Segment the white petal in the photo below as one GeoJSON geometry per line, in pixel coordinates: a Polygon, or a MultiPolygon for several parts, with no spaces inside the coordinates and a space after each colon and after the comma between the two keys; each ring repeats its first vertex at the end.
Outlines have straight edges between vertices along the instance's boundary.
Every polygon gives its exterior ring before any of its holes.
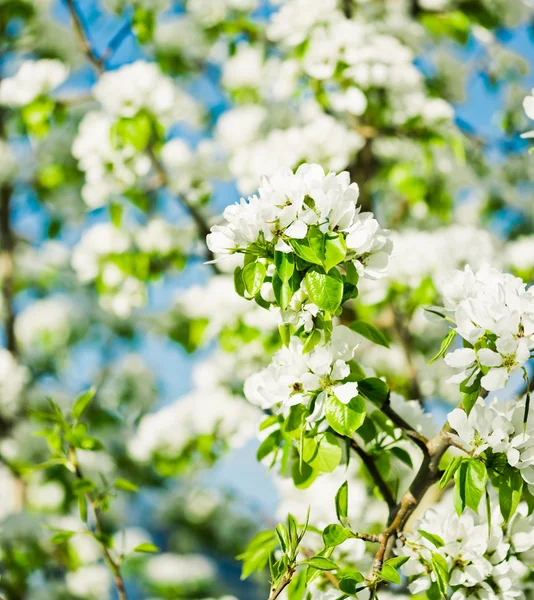
{"type": "Polygon", "coordinates": [[[508,370],[504,367],[490,369],[488,373],[481,379],[481,383],[482,387],[488,391],[495,391],[501,389],[505,387],[508,379],[508,370]]]}
{"type": "Polygon", "coordinates": [[[491,350],[488,348],[483,348],[478,351],[478,359],[481,365],[491,367],[498,367],[502,365],[502,358],[500,354],[491,350]]]}
{"type": "Polygon", "coordinates": [[[341,385],[338,385],[332,388],[335,396],[339,400],[344,404],[349,404],[350,400],[358,395],[358,387],[356,382],[348,382],[341,385]]]}
{"type": "Polygon", "coordinates": [[[300,221],[296,221],[285,230],[285,235],[291,238],[298,239],[302,239],[306,237],[307,231],[307,226],[304,222],[300,221]]]}
{"type": "Polygon", "coordinates": [[[476,355],[474,350],[470,348],[460,348],[446,355],[444,359],[446,364],[451,367],[458,368],[464,368],[472,364],[476,359],[476,355]]]}

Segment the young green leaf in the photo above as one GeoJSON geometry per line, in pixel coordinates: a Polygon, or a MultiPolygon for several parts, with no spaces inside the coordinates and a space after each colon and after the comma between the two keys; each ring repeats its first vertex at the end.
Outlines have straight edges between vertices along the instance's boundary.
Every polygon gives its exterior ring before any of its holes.
{"type": "Polygon", "coordinates": [[[455,338],[457,332],[454,330],[452,328],[442,342],[439,352],[429,361],[429,365],[433,363],[445,355],[445,354],[455,338]]]}
{"type": "Polygon", "coordinates": [[[275,251],[274,256],[274,260],[276,271],[280,279],[284,282],[288,282],[293,274],[295,267],[294,255],[291,253],[287,253],[275,251]]]}
{"type": "Polygon", "coordinates": [[[323,263],[325,270],[327,273],[335,266],[344,261],[347,250],[346,244],[342,234],[328,234],[325,239],[324,250],[324,259],[323,263]]]}
{"type": "Polygon", "coordinates": [[[132,492],[133,493],[137,492],[137,485],[130,481],[122,478],[115,479],[114,486],[116,489],[128,492],[132,492]]]}
{"type": "Polygon", "coordinates": [[[443,540],[439,535],[430,533],[419,528],[418,532],[419,534],[430,542],[437,548],[443,547],[445,544],[443,540]]]}
{"type": "Polygon", "coordinates": [[[355,321],[349,326],[352,330],[374,343],[380,345],[384,347],[389,348],[389,344],[384,334],[371,324],[361,321],[355,321]]]}
{"type": "Polygon", "coordinates": [[[331,524],[326,527],[323,532],[323,540],[325,547],[334,547],[340,545],[350,537],[350,531],[340,525],[336,524],[331,524]]]}
{"type": "Polygon", "coordinates": [[[376,377],[372,377],[358,381],[358,392],[378,407],[381,407],[386,401],[388,399],[389,391],[388,385],[382,380],[376,377]]]}
{"type": "Polygon", "coordinates": [[[325,273],[318,269],[314,268],[309,270],[306,274],[304,281],[310,300],[320,308],[330,313],[334,313],[339,307],[341,303],[343,295],[343,284],[340,278],[325,273]]]}
{"type": "Polygon", "coordinates": [[[327,399],[325,405],[325,414],[328,422],[332,429],[341,435],[349,437],[362,425],[365,419],[366,411],[366,403],[360,395],[353,398],[346,405],[331,394],[327,399]]]}
{"type": "Polygon", "coordinates": [[[156,553],[161,551],[158,547],[151,543],[146,542],[139,545],[134,548],[134,552],[147,553],[156,553]]]}
{"type": "Polygon", "coordinates": [[[460,456],[455,456],[449,463],[446,469],[441,478],[440,483],[440,490],[443,490],[447,484],[454,476],[456,472],[460,466],[464,458],[460,456]]]}
{"type": "Polygon", "coordinates": [[[253,297],[258,294],[264,281],[266,274],[266,268],[264,264],[258,261],[247,264],[243,269],[242,276],[245,289],[249,297],[253,297]]]}
{"type": "Polygon", "coordinates": [[[331,560],[321,556],[315,556],[301,563],[307,565],[308,565],[316,569],[325,571],[329,571],[334,570],[338,568],[336,564],[331,560]]]}
{"type": "Polygon", "coordinates": [[[96,389],[93,387],[78,396],[73,405],[72,412],[72,417],[75,419],[79,419],[83,414],[96,394],[96,389]]]}
{"type": "Polygon", "coordinates": [[[348,517],[348,483],[346,480],[340,487],[337,492],[335,498],[335,504],[337,517],[340,522],[344,519],[348,517]]]}

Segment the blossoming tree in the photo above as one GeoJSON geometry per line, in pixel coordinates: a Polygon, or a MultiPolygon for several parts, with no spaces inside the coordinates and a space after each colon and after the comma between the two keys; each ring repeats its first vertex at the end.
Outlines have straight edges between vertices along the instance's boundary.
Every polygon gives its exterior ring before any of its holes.
{"type": "Polygon", "coordinates": [[[534,12],[529,0],[102,0],[0,0],[0,268],[3,347],[0,351],[0,594],[5,600],[135,598],[332,600],[337,598],[503,600],[530,598],[534,565],[534,421],[530,405],[534,331],[534,247],[529,119],[534,118],[534,98],[525,87],[529,64],[514,48],[523,48],[534,12]],[[275,512],[250,506],[250,484],[236,472],[243,498],[209,482],[218,462],[253,451],[269,478],[264,495],[278,497],[275,512]],[[500,101],[491,129],[469,105],[484,103],[490,94],[500,101]],[[243,584],[232,573],[236,554],[241,562],[243,584]]]}

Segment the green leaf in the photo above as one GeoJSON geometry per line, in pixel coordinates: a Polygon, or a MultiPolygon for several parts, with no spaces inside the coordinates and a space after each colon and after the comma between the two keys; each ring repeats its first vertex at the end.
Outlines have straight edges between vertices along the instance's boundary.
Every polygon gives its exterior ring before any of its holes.
{"type": "Polygon", "coordinates": [[[313,438],[303,438],[302,459],[312,467],[322,472],[331,472],[340,464],[342,453],[337,438],[330,432],[317,435],[313,438]]]}
{"type": "Polygon", "coordinates": [[[459,503],[456,507],[458,512],[463,512],[464,508],[468,507],[476,513],[478,513],[478,509],[483,493],[484,495],[487,478],[487,470],[485,464],[476,458],[464,459],[459,468],[456,478],[456,485],[459,503]]]}
{"type": "Polygon", "coordinates": [[[307,337],[303,347],[302,353],[305,354],[309,353],[321,340],[322,336],[321,332],[317,329],[314,329],[311,334],[307,337]]]}
{"type": "Polygon", "coordinates": [[[393,567],[393,568],[398,569],[399,568],[409,560],[409,557],[405,556],[398,556],[400,557],[395,557],[391,558],[384,563],[386,564],[393,567]]]}
{"type": "Polygon", "coordinates": [[[343,519],[348,517],[348,483],[346,480],[340,487],[337,492],[335,498],[335,504],[337,517],[340,522],[343,519]]]}
{"type": "Polygon", "coordinates": [[[109,208],[110,218],[112,223],[115,227],[119,228],[121,224],[123,212],[123,207],[120,203],[114,202],[109,202],[109,208]]]}
{"type": "Polygon", "coordinates": [[[325,237],[318,227],[314,226],[308,227],[308,232],[306,238],[298,240],[296,239],[292,239],[288,240],[297,255],[301,258],[310,263],[322,266],[324,258],[324,253],[325,237]]]}
{"type": "Polygon", "coordinates": [[[504,477],[498,477],[499,504],[501,513],[505,521],[507,521],[512,517],[516,510],[522,497],[523,487],[523,479],[520,473],[514,469],[509,469],[504,477]]]}
{"type": "Polygon", "coordinates": [[[258,294],[264,281],[266,274],[266,268],[263,263],[256,261],[257,262],[250,263],[245,266],[242,272],[242,277],[245,289],[249,296],[253,297],[258,294]]]}
{"type": "Polygon", "coordinates": [[[389,344],[387,340],[383,334],[377,328],[372,325],[362,321],[355,321],[349,326],[352,330],[374,343],[380,345],[384,347],[389,348],[389,344]]]}
{"type": "Polygon", "coordinates": [[[323,540],[325,547],[334,547],[340,545],[350,537],[350,531],[342,526],[337,524],[331,524],[326,527],[323,532],[323,540]]]}
{"type": "Polygon", "coordinates": [[[340,306],[343,295],[343,284],[340,278],[324,273],[315,268],[309,270],[306,274],[304,281],[310,300],[320,308],[330,313],[334,313],[340,306]]]}
{"type": "Polygon", "coordinates": [[[330,395],[327,399],[325,405],[325,415],[328,422],[332,429],[341,435],[349,437],[363,424],[366,414],[366,405],[361,395],[351,399],[348,404],[344,404],[334,396],[330,395]]]}
{"type": "Polygon", "coordinates": [[[150,119],[147,114],[143,112],[139,112],[136,116],[130,118],[122,117],[111,126],[110,131],[110,140],[112,145],[116,148],[123,148],[129,146],[133,147],[136,151],[142,151],[147,147],[152,133],[152,124],[150,119]]]}
{"type": "Polygon", "coordinates": [[[260,462],[266,457],[277,449],[280,443],[281,439],[281,434],[279,430],[277,430],[270,433],[261,443],[257,450],[256,456],[258,461],[260,462]]]}
{"type": "Polygon", "coordinates": [[[372,377],[358,381],[358,389],[359,393],[380,408],[388,398],[389,394],[389,389],[387,384],[382,380],[376,377],[372,377]]]}
{"type": "Polygon", "coordinates": [[[451,460],[441,478],[440,483],[440,490],[443,490],[444,488],[453,477],[463,461],[463,457],[457,456],[451,460]]]}
{"type": "Polygon", "coordinates": [[[284,282],[276,273],[272,279],[272,283],[274,295],[279,307],[283,310],[287,309],[295,292],[298,290],[300,284],[296,271],[288,282],[284,282]]]}
{"type": "Polygon", "coordinates": [[[439,591],[443,597],[447,597],[447,588],[449,580],[449,570],[448,565],[444,557],[437,553],[432,553],[431,566],[436,576],[436,582],[438,586],[439,591]]]}
{"type": "Polygon", "coordinates": [[[429,361],[429,365],[433,363],[445,355],[445,354],[452,343],[456,336],[456,330],[451,329],[446,336],[442,342],[439,352],[429,361]]]}
{"type": "Polygon", "coordinates": [[[439,535],[430,533],[419,528],[418,532],[419,534],[430,542],[437,548],[443,547],[445,544],[443,540],[439,535]]]}
{"type": "Polygon", "coordinates": [[[234,283],[234,288],[237,294],[244,298],[245,296],[245,285],[243,279],[243,268],[237,266],[234,271],[234,277],[233,275],[234,283]]]}
{"type": "Polygon", "coordinates": [[[324,259],[323,263],[325,270],[327,273],[336,265],[344,261],[347,250],[346,244],[343,235],[340,233],[336,235],[332,234],[328,234],[325,239],[324,250],[324,259]]]}
{"type": "Polygon", "coordinates": [[[160,549],[155,545],[151,543],[146,542],[139,545],[134,548],[134,552],[147,553],[155,553],[160,552],[160,549]]]}
{"type": "Polygon", "coordinates": [[[413,463],[410,454],[403,448],[395,446],[390,449],[391,453],[402,462],[408,466],[408,467],[413,468],[413,463]]]}
{"type": "Polygon", "coordinates": [[[399,584],[402,582],[400,576],[394,567],[386,563],[385,563],[382,568],[379,572],[378,575],[384,580],[392,583],[399,584]]]}
{"type": "Polygon", "coordinates": [[[60,544],[68,542],[73,535],[77,532],[64,530],[65,531],[59,531],[53,535],[50,539],[51,544],[60,544]]]}
{"type": "Polygon", "coordinates": [[[251,541],[244,552],[236,558],[243,560],[243,566],[241,579],[245,579],[254,572],[263,570],[267,565],[272,552],[275,550],[277,542],[276,534],[271,530],[259,532],[251,541]]]}
{"type": "Polygon", "coordinates": [[[295,269],[294,259],[294,255],[291,253],[287,253],[275,251],[274,256],[274,262],[277,273],[280,279],[284,282],[288,282],[293,274],[295,269]]]}
{"type": "Polygon", "coordinates": [[[331,560],[321,556],[316,556],[300,563],[303,564],[308,565],[316,569],[325,571],[329,571],[334,570],[338,568],[336,564],[331,560]]]}
{"type": "Polygon", "coordinates": [[[279,334],[282,342],[285,347],[289,347],[290,340],[292,331],[292,327],[291,324],[287,323],[282,323],[284,324],[279,325],[279,334]]]}
{"type": "Polygon", "coordinates": [[[138,489],[137,485],[130,481],[122,478],[117,478],[114,483],[114,487],[119,490],[135,493],[138,489]]]}
{"type": "Polygon", "coordinates": [[[93,481],[84,478],[73,481],[73,492],[77,495],[82,495],[87,493],[95,489],[95,485],[93,481]]]}
{"type": "Polygon", "coordinates": [[[78,497],[78,506],[80,518],[83,522],[87,522],[88,517],[87,508],[87,503],[86,498],[83,494],[78,497]]]}
{"type": "Polygon", "coordinates": [[[96,388],[93,387],[78,396],[73,405],[72,412],[72,417],[75,419],[79,419],[83,414],[96,394],[96,388]]]}
{"type": "Polygon", "coordinates": [[[350,595],[355,595],[356,591],[361,583],[365,581],[364,576],[360,573],[356,571],[352,571],[349,575],[344,576],[339,582],[338,586],[340,591],[350,595]]]}
{"type": "Polygon", "coordinates": [[[280,546],[285,555],[287,553],[290,546],[289,536],[288,531],[285,525],[280,523],[276,526],[275,530],[280,546]]]}

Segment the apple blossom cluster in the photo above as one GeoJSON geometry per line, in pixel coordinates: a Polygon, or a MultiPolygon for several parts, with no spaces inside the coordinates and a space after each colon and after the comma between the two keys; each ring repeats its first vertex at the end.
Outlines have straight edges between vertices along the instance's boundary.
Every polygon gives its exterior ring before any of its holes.
{"type": "Polygon", "coordinates": [[[47,95],[64,82],[69,74],[69,69],[64,63],[55,59],[43,59],[35,61],[29,60],[23,62],[16,73],[12,76],[3,78],[0,84],[0,105],[16,107],[23,107],[29,105],[38,98],[47,95]]]}
{"type": "Polygon", "coordinates": [[[156,412],[148,414],[143,417],[135,434],[128,444],[130,455],[136,460],[143,462],[154,460],[156,467],[164,474],[174,474],[188,462],[188,457],[197,450],[209,464],[216,458],[217,447],[221,453],[229,447],[237,448],[244,444],[252,435],[260,417],[259,411],[239,397],[232,395],[224,389],[214,389],[206,387],[199,387],[180,399],[156,412]]]}
{"type": "Polygon", "coordinates": [[[143,306],[146,300],[146,278],[150,273],[158,275],[163,264],[173,265],[182,269],[185,262],[184,254],[191,236],[189,231],[178,228],[160,218],[154,218],[145,225],[130,232],[125,231],[109,223],[100,223],[86,230],[72,252],[71,264],[80,282],[85,283],[96,281],[99,294],[99,302],[101,307],[121,318],[129,316],[135,308],[143,306]]]}
{"type": "Polygon", "coordinates": [[[423,75],[414,64],[414,51],[394,35],[378,28],[376,23],[345,17],[335,0],[311,3],[304,0],[292,0],[284,3],[280,11],[274,14],[267,30],[269,38],[302,56],[302,65],[306,74],[321,82],[329,83],[334,81],[340,86],[325,86],[325,91],[333,108],[359,114],[361,103],[361,90],[367,91],[371,88],[385,89],[388,93],[388,102],[391,106],[389,118],[391,122],[401,124],[414,117],[420,117],[424,122],[431,123],[450,120],[453,115],[453,110],[449,103],[439,98],[429,97],[425,89],[423,75]]]}
{"type": "Polygon", "coordinates": [[[87,113],[80,124],[79,133],[73,144],[72,151],[86,177],[86,182],[82,191],[83,198],[92,209],[102,206],[110,199],[130,191],[151,172],[152,164],[147,148],[156,139],[161,139],[165,129],[182,120],[198,126],[201,116],[201,110],[194,100],[176,86],[171,78],[163,74],[157,64],[140,60],[103,74],[93,88],[93,95],[101,106],[101,110],[87,113]]]}
{"type": "Polygon", "coordinates": [[[455,324],[455,331],[463,338],[465,346],[446,355],[445,360],[449,366],[462,369],[459,373],[451,378],[451,382],[471,386],[479,381],[482,388],[491,392],[504,388],[511,374],[521,368],[530,357],[530,352],[534,345],[534,288],[527,289],[526,284],[520,279],[484,264],[476,273],[467,265],[463,271],[455,271],[441,286],[446,310],[455,324]]]}
{"type": "Polygon", "coordinates": [[[534,492],[534,421],[533,411],[528,411],[526,398],[504,404],[495,398],[488,406],[481,398],[477,401],[468,416],[463,408],[457,408],[448,415],[448,421],[464,448],[475,456],[485,456],[485,453],[491,453],[491,460],[496,461],[495,455],[503,455],[507,464],[518,470],[522,478],[533,494],[534,492]]]}
{"type": "Polygon", "coordinates": [[[377,278],[384,275],[392,248],[388,231],[382,229],[371,213],[361,213],[357,203],[359,195],[358,185],[350,182],[348,172],[337,174],[331,172],[326,175],[321,166],[314,164],[303,164],[294,173],[288,169],[282,169],[270,177],[264,178],[258,194],[228,207],[224,211],[225,225],[214,225],[206,240],[209,247],[215,254],[254,253],[258,248],[269,257],[274,252],[295,254],[304,260],[317,263],[318,258],[313,248],[307,242],[307,238],[312,236],[331,235],[338,240],[343,255],[337,263],[352,262],[359,274],[377,278]]]}
{"type": "Polygon", "coordinates": [[[401,568],[410,581],[409,588],[413,595],[425,592],[438,594],[451,600],[508,600],[525,598],[523,581],[534,563],[534,524],[532,516],[527,516],[526,506],[522,505],[508,523],[504,523],[498,508],[492,511],[489,519],[484,510],[480,515],[465,511],[460,517],[454,511],[451,499],[449,495],[435,507],[427,510],[419,521],[413,525],[413,533],[406,533],[406,543],[397,548],[397,555],[410,558],[401,568]],[[444,584],[447,591],[439,593],[439,571],[448,573],[448,584],[444,584]]]}
{"type": "Polygon", "coordinates": [[[229,275],[215,275],[204,285],[194,285],[176,295],[175,305],[171,308],[170,322],[173,327],[174,318],[187,317],[192,323],[196,322],[198,329],[203,328],[199,337],[204,345],[221,335],[222,331],[237,330],[243,326],[248,330],[269,334],[276,330],[277,322],[274,314],[261,308],[256,304],[252,304],[235,293],[233,281],[229,275]]]}
{"type": "Polygon", "coordinates": [[[345,326],[338,326],[333,329],[330,341],[326,345],[317,346],[308,353],[304,353],[304,344],[299,338],[293,337],[288,346],[281,349],[275,354],[270,365],[265,369],[248,377],[243,390],[248,401],[264,410],[270,410],[275,414],[288,415],[291,407],[300,404],[304,405],[308,410],[307,421],[312,428],[319,423],[319,430],[326,430],[330,425],[324,420],[326,406],[332,399],[346,405],[358,395],[358,384],[354,381],[347,381],[351,372],[349,363],[352,359],[358,343],[358,335],[345,326]]]}
{"type": "Polygon", "coordinates": [[[261,105],[250,105],[238,106],[222,114],[217,123],[215,133],[217,141],[228,154],[228,171],[236,179],[240,193],[249,193],[256,188],[258,179],[265,173],[273,173],[289,165],[296,167],[303,163],[318,163],[334,171],[343,169],[363,146],[364,140],[357,131],[324,112],[314,101],[307,101],[285,118],[291,124],[285,128],[272,122],[267,110],[261,105]]]}

